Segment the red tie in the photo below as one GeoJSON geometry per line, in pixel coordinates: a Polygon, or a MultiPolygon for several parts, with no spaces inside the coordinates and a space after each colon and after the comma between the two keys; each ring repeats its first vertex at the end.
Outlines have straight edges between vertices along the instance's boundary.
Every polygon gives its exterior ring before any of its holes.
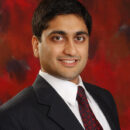
{"type": "Polygon", "coordinates": [[[78,88],[77,99],[79,107],[80,114],[82,118],[83,123],[86,130],[103,130],[103,129],[98,121],[94,115],[88,103],[88,100],[87,100],[85,92],[83,88],[79,86],[78,88]]]}

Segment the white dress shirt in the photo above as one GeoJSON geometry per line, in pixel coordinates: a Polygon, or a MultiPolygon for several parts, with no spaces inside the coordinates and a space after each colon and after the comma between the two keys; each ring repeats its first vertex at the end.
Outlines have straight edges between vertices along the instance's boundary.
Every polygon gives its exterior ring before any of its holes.
{"type": "Polygon", "coordinates": [[[40,70],[39,73],[39,75],[43,77],[56,91],[61,97],[65,102],[74,114],[75,116],[83,127],[84,129],[84,127],[80,114],[78,106],[78,103],[76,99],[77,94],[78,86],[82,86],[84,89],[90,106],[96,118],[99,122],[101,125],[103,129],[104,130],[111,130],[111,129],[106,118],[96,102],[93,98],[87,91],[84,86],[84,85],[80,76],[79,77],[79,84],[76,84],[72,82],[66,80],[60,79],[49,74],[40,70]]]}

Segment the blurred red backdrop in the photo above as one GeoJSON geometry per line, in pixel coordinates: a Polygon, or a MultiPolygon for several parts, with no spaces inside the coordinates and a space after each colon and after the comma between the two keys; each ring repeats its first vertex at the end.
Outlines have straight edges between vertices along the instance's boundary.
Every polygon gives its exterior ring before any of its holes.
{"type": "MultiPolygon", "coordinates": [[[[90,42],[89,60],[87,65],[85,69],[81,75],[85,81],[92,83],[107,89],[112,93],[115,99],[118,109],[121,127],[122,130],[129,130],[130,128],[129,124],[130,116],[130,93],[129,95],[130,87],[130,81],[129,77],[130,73],[130,19],[129,15],[130,11],[130,1],[128,0],[80,0],[88,9],[92,16],[93,20],[93,27],[90,42]]],[[[38,60],[33,57],[31,42],[32,31],[31,30],[31,19],[35,8],[40,0],[0,0],[0,104],[2,104],[9,99],[15,95],[24,88],[32,84],[39,70],[39,64],[38,60]]]]}

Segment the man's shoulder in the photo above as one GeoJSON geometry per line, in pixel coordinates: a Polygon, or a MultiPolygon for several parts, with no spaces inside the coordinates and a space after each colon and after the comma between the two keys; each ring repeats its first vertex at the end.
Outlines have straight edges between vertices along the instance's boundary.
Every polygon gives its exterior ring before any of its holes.
{"type": "Polygon", "coordinates": [[[96,91],[100,93],[109,93],[110,95],[110,92],[108,90],[97,85],[86,82],[83,82],[87,90],[92,91],[96,91]]]}
{"type": "Polygon", "coordinates": [[[84,82],[83,82],[88,92],[93,96],[97,97],[101,99],[104,99],[106,102],[111,103],[113,102],[114,104],[114,100],[112,95],[111,92],[106,89],[96,85],[90,83],[84,82]]]}
{"type": "Polygon", "coordinates": [[[34,99],[33,100],[34,94],[32,86],[29,87],[24,89],[15,96],[2,105],[0,107],[0,114],[6,112],[13,111],[23,108],[25,106],[26,106],[31,103],[34,99]]]}

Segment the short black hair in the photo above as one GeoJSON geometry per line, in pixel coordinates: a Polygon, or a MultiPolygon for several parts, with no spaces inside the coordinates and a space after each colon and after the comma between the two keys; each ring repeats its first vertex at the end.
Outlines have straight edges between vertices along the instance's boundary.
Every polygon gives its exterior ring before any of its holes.
{"type": "Polygon", "coordinates": [[[86,8],[77,0],[42,0],[39,4],[37,8],[35,9],[34,14],[32,20],[32,29],[33,33],[39,40],[41,39],[41,35],[43,31],[43,30],[47,29],[48,25],[48,24],[52,19],[58,15],[73,14],[77,15],[83,18],[84,21],[88,30],[89,36],[91,32],[92,20],[90,15],[86,8]]]}

